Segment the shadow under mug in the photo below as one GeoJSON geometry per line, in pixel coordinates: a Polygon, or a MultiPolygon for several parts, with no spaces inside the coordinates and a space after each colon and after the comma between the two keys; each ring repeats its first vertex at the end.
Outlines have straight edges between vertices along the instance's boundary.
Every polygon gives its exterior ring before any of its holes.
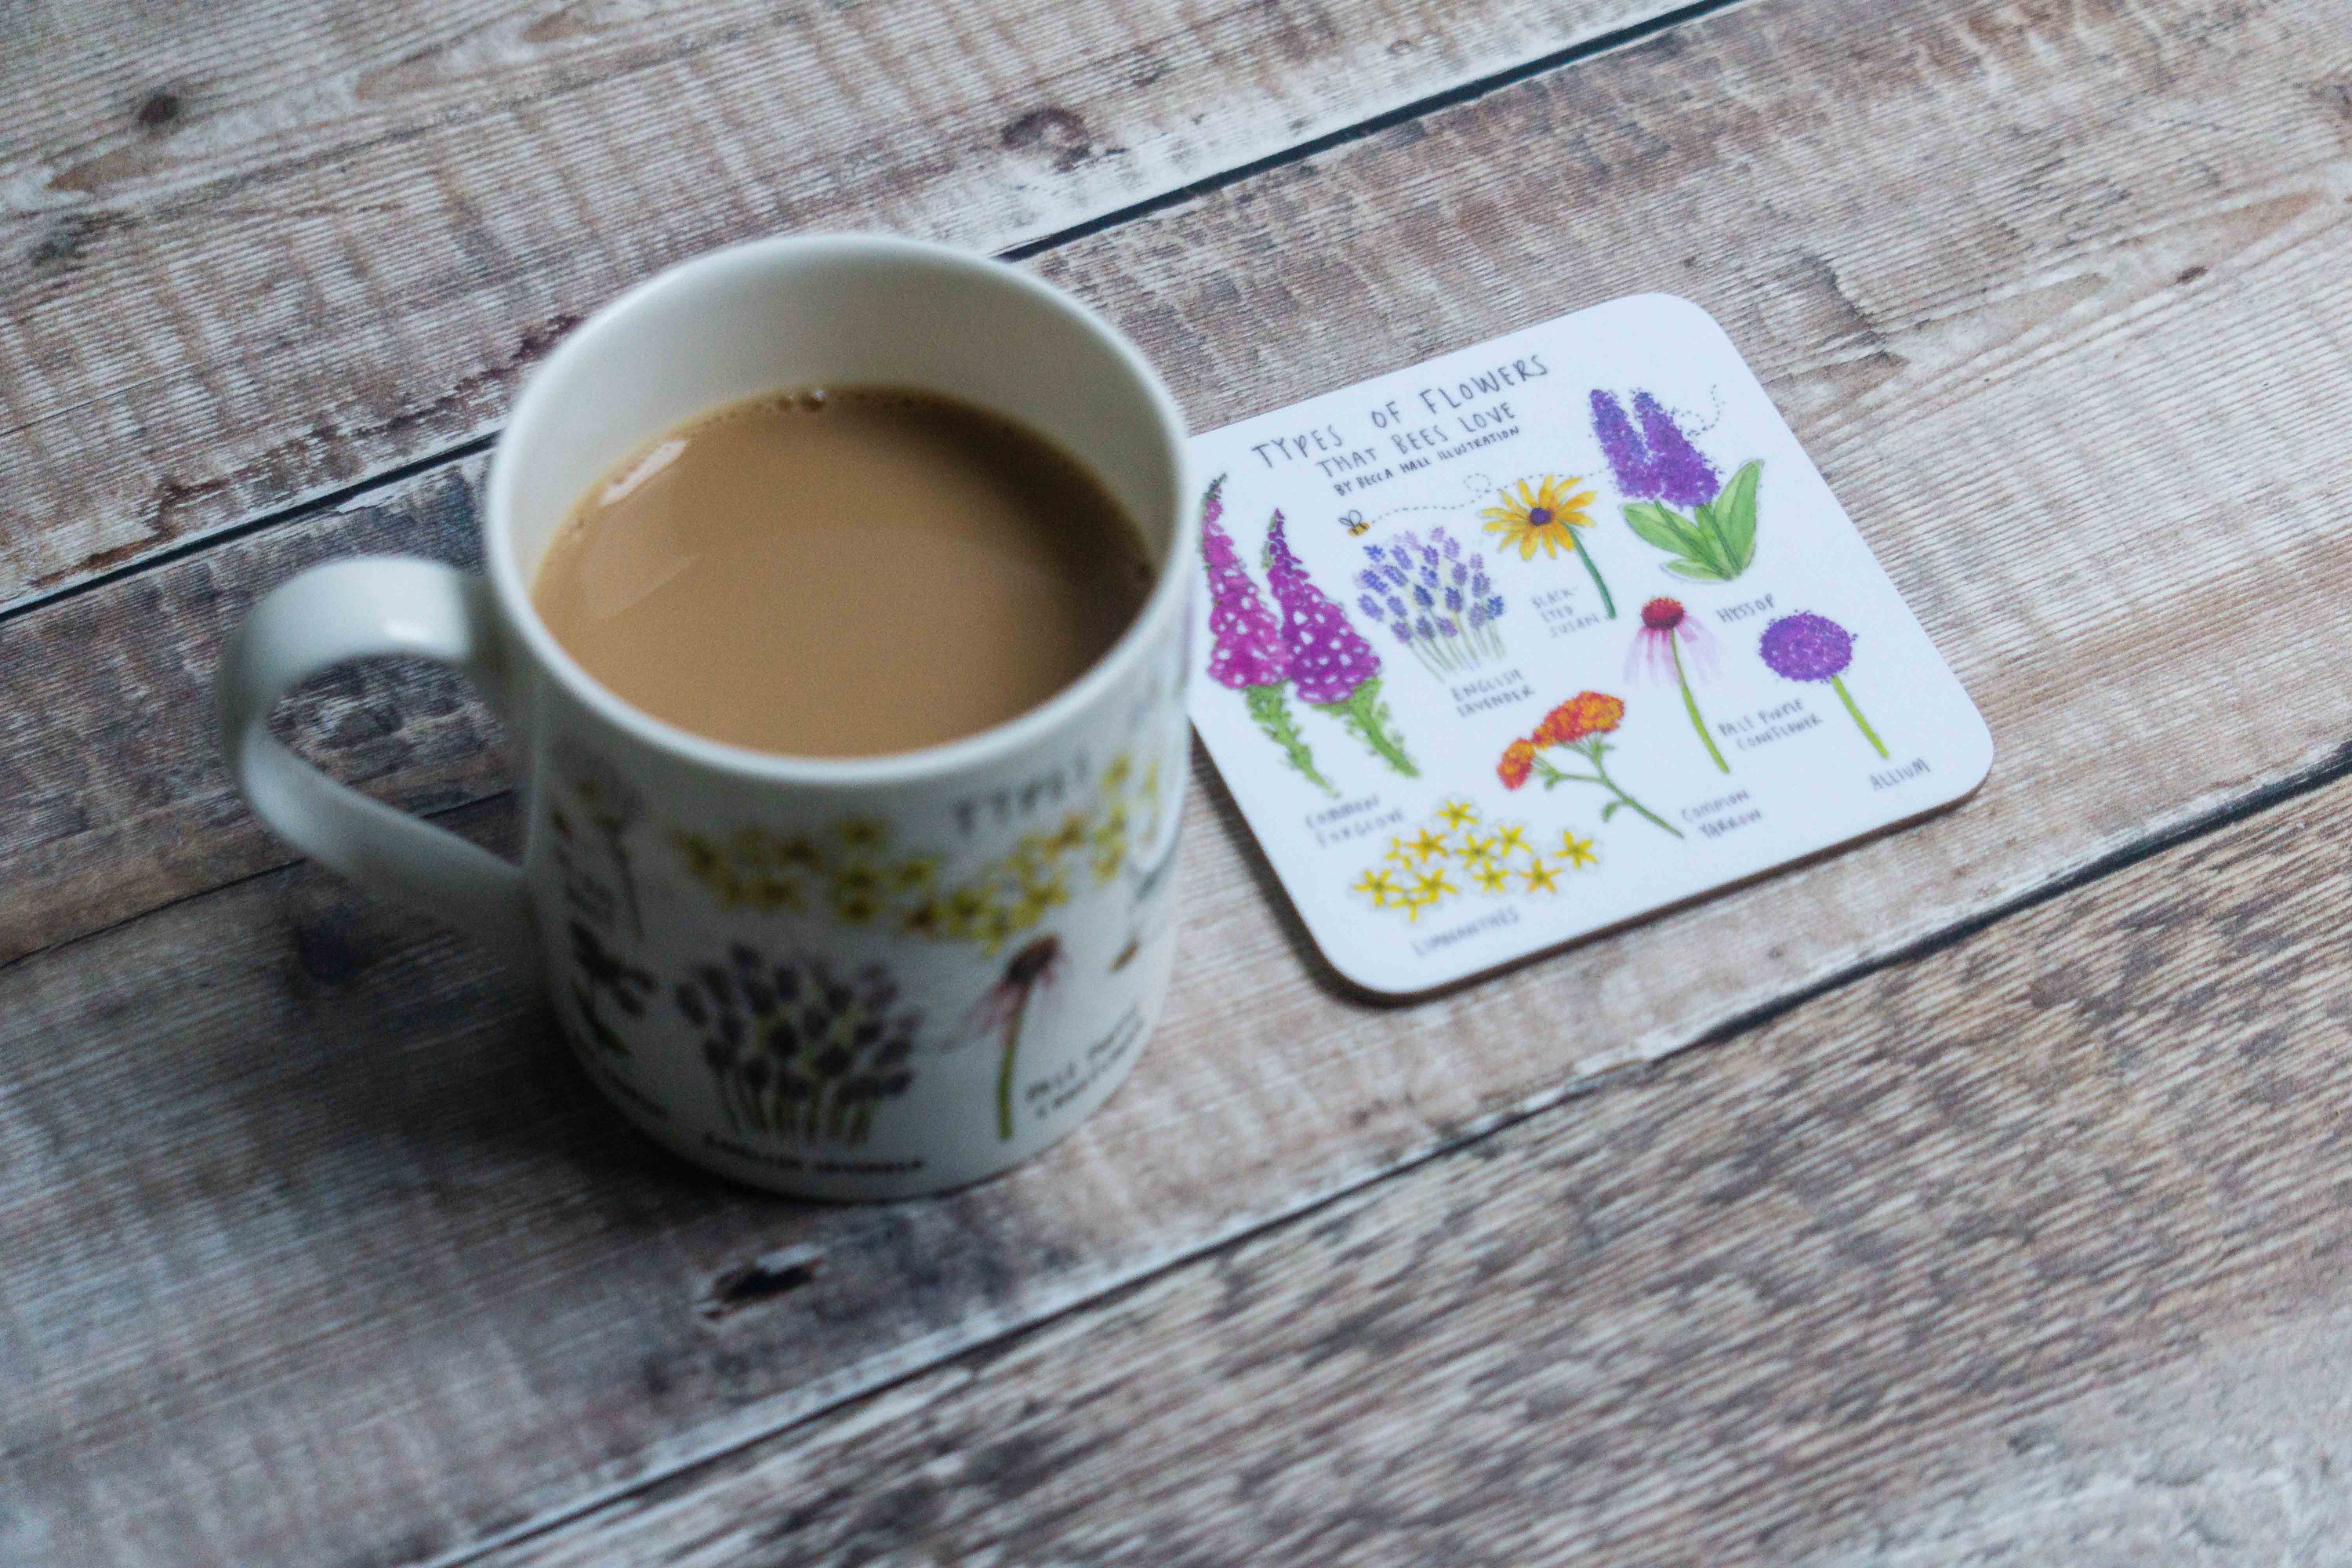
{"type": "Polygon", "coordinates": [[[1181,412],[1138,350],[1089,310],[1017,269],[934,244],[847,235],[754,241],[676,266],[608,304],[562,344],[525,386],[489,468],[483,526],[487,580],[415,558],[361,558],[312,568],[263,598],[227,646],[218,679],[222,742],[234,781],[258,815],[289,843],[372,891],[439,915],[515,957],[541,964],[566,1035],[589,1075],[630,1121],[682,1156],[740,1180],[802,1196],[885,1199],[937,1191],[995,1173],[1061,1136],[1111,1094],[1158,1021],[1172,962],[1171,874],[1187,766],[1186,628],[1200,531],[1181,412]],[[1086,460],[1143,528],[1159,579],[1134,623],[1096,666],[1045,703],[985,732],[914,752],[859,759],[806,759],[754,752],[691,734],[631,707],[591,679],[540,623],[528,591],[543,552],[576,499],[634,449],[694,415],[770,389],[878,384],[951,394],[1017,418],[1086,460]],[[507,726],[526,825],[520,867],[325,778],[269,736],[268,713],[302,679],[345,660],[388,654],[425,656],[464,671],[507,726]]]}

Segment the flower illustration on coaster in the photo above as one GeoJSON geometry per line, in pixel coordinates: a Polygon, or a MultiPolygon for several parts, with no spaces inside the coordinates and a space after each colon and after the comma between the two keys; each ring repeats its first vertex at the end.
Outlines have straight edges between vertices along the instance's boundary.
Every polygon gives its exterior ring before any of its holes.
{"type": "Polygon", "coordinates": [[[1757,526],[1757,491],[1762,460],[1749,460],[1725,482],[1655,396],[1645,389],[1633,392],[1632,418],[1613,394],[1596,389],[1591,395],[1592,426],[1620,489],[1629,500],[1622,510],[1629,527],[1645,542],[1670,553],[1665,571],[1692,580],[1729,582],[1744,572],[1755,555],[1757,526]]]}
{"type": "Polygon", "coordinates": [[[1596,498],[1593,490],[1577,489],[1585,482],[1578,477],[1562,478],[1547,474],[1532,484],[1526,479],[1497,493],[1497,504],[1483,511],[1486,531],[1501,536],[1498,548],[1505,553],[1517,547],[1522,560],[1531,560],[1539,545],[1549,558],[1571,549],[1584,565],[1599,593],[1608,619],[1617,616],[1612,595],[1583,542],[1580,531],[1593,525],[1589,508],[1596,498]]]}
{"type": "Polygon", "coordinates": [[[1647,679],[1655,683],[1679,686],[1692,726],[1720,772],[1729,773],[1729,766],[1712,738],[1692,691],[1691,670],[1711,676],[1715,668],[1714,639],[1677,599],[1661,596],[1647,601],[1641,611],[1642,626],[1633,639],[1626,668],[1628,679],[1647,679]],[[1682,649],[1689,648],[1687,662],[1682,649]]]}
{"type": "MultiPolygon", "coordinates": [[[[1601,806],[1601,818],[1605,824],[1619,809],[1629,809],[1679,839],[1682,833],[1623,790],[1609,774],[1604,758],[1612,748],[1604,738],[1619,729],[1626,709],[1622,700],[1615,696],[1586,690],[1552,708],[1530,735],[1509,742],[1497,763],[1497,774],[1507,789],[1518,790],[1535,776],[1549,790],[1562,783],[1595,784],[1615,797],[1601,806]],[[1542,752],[1556,749],[1573,752],[1591,767],[1591,773],[1565,771],[1542,752]]],[[[1564,833],[1560,857],[1573,867],[1592,863],[1592,845],[1564,833]]]]}
{"type": "Polygon", "coordinates": [[[747,944],[736,943],[724,963],[703,963],[673,987],[675,1009],[702,1037],[702,1055],[730,1123],[738,1131],[761,1131],[802,1142],[835,1142],[854,1146],[866,1141],[877,1107],[906,1093],[914,1080],[910,1059],[922,1016],[916,1010],[897,1008],[898,988],[881,966],[867,966],[848,981],[838,979],[822,959],[808,956],[772,963],[747,944]]]}
{"type": "Polygon", "coordinates": [[[1403,748],[1385,702],[1380,700],[1381,661],[1339,606],[1316,586],[1287,542],[1284,516],[1277,509],[1269,523],[1264,561],[1273,595],[1282,613],[1282,638],[1294,687],[1301,701],[1330,715],[1399,774],[1417,778],[1419,771],[1403,748]]]}
{"type": "Polygon", "coordinates": [[[1833,688],[1860,731],[1883,759],[1891,754],[1861,711],[1842,679],[1852,662],[1855,637],[1837,623],[1812,612],[1799,612],[1770,621],[1759,640],[1759,652],[1766,665],[1782,678],[1795,681],[1825,682],[1833,688]]]}
{"type": "Polygon", "coordinates": [[[1225,476],[1220,475],[1203,497],[1202,551],[1211,595],[1209,625],[1213,645],[1208,668],[1211,679],[1243,694],[1253,721],[1283,752],[1288,765],[1331,795],[1339,793],[1316,768],[1312,754],[1286,704],[1284,689],[1291,674],[1291,661],[1276,621],[1240,560],[1233,541],[1220,524],[1223,510],[1222,489],[1225,476]]]}
{"type": "Polygon", "coordinates": [[[1548,858],[1532,847],[1524,823],[1485,821],[1472,802],[1453,797],[1443,802],[1412,835],[1392,837],[1381,859],[1362,870],[1349,890],[1368,900],[1372,909],[1398,912],[1409,922],[1417,922],[1423,911],[1474,892],[1486,895],[1559,892],[1561,874],[1597,862],[1589,841],[1580,841],[1581,858],[1559,853],[1548,858]]]}
{"type": "Polygon", "coordinates": [[[1500,657],[1507,651],[1494,623],[1505,613],[1505,603],[1478,560],[1465,560],[1461,545],[1441,525],[1431,528],[1427,543],[1411,531],[1402,531],[1387,542],[1364,546],[1373,566],[1357,573],[1358,605],[1370,618],[1387,625],[1399,642],[1411,648],[1431,672],[1440,676],[1475,667],[1486,657],[1500,657]]]}

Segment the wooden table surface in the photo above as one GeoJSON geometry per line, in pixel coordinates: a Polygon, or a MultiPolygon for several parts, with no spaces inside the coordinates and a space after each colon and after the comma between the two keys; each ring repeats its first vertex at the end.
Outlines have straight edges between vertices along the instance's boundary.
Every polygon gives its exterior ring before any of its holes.
{"type": "MultiPolygon", "coordinates": [[[[2307,1563],[2352,1561],[2352,35],[2339,0],[232,0],[206,6],[19,0],[0,13],[0,1552],[9,1564],[1633,1563],[2307,1563]],[[572,1068],[529,978],[291,858],[232,797],[210,744],[208,685],[223,635],[259,593],[311,561],[391,549],[471,563],[484,456],[520,380],[586,311],[661,265],[748,235],[880,226],[1008,255],[1094,303],[1145,346],[1202,429],[1629,291],[1685,293],[1725,322],[1992,724],[2000,756],[1980,794],[1927,824],[1414,1007],[1375,1008],[1326,984],[1204,758],[1192,797],[1171,1010],[1134,1078],[1076,1136],[1005,1178],[933,1202],[803,1206],[706,1180],[629,1133],[572,1068]],[[814,1277],[756,1300],[717,1291],[722,1276],[794,1248],[814,1277]]],[[[314,681],[283,716],[296,746],[376,795],[502,847],[514,824],[495,726],[453,679],[389,662],[314,681]]]]}

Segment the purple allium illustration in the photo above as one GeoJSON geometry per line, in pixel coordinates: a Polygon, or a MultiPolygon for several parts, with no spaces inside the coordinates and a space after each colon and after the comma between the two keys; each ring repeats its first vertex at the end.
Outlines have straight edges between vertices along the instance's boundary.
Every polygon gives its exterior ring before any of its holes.
{"type": "Polygon", "coordinates": [[[1628,502],[1622,511],[1629,525],[1643,540],[1675,555],[1664,568],[1675,574],[1697,580],[1728,582],[1744,571],[1755,554],[1756,491],[1761,459],[1746,463],[1726,482],[1655,395],[1643,388],[1633,392],[1631,418],[1614,394],[1596,388],[1591,395],[1592,426],[1616,481],[1628,502]]]}
{"type": "Polygon", "coordinates": [[[1232,539],[1222,527],[1223,475],[1213,481],[1203,498],[1202,550],[1211,594],[1209,625],[1213,643],[1208,673],[1216,682],[1242,692],[1253,721],[1284,752],[1287,764],[1327,793],[1337,795],[1338,790],[1320,773],[1283,695],[1292,665],[1277,622],[1240,559],[1232,539]]]}
{"type": "Polygon", "coordinates": [[[1770,621],[1760,637],[1759,651],[1766,665],[1777,674],[1790,680],[1826,683],[1833,688],[1859,730],[1883,759],[1890,754],[1846,689],[1842,678],[1852,664],[1855,637],[1839,624],[1814,613],[1801,611],[1770,621]]]}
{"type": "Polygon", "coordinates": [[[1759,640],[1759,652],[1768,668],[1790,680],[1825,682],[1840,677],[1852,663],[1853,639],[1851,634],[1832,620],[1810,612],[1800,612],[1770,621],[1759,640]]]}
{"type": "Polygon", "coordinates": [[[1346,616],[1344,611],[1313,583],[1287,541],[1284,516],[1277,509],[1269,522],[1264,562],[1274,598],[1281,609],[1283,645],[1289,659],[1292,683],[1301,700],[1340,719],[1344,725],[1393,769],[1405,776],[1419,776],[1392,727],[1386,705],[1379,700],[1381,659],[1346,616]]]}
{"type": "Polygon", "coordinates": [[[1504,612],[1504,604],[1477,557],[1464,561],[1460,543],[1441,525],[1431,528],[1427,544],[1411,531],[1400,531],[1391,542],[1364,546],[1374,565],[1358,573],[1354,582],[1365,591],[1357,603],[1368,616],[1387,624],[1398,641],[1411,648],[1431,672],[1442,676],[1476,667],[1485,658],[1504,656],[1506,648],[1493,624],[1504,612]],[[1411,595],[1411,607],[1397,591],[1411,595]]]}

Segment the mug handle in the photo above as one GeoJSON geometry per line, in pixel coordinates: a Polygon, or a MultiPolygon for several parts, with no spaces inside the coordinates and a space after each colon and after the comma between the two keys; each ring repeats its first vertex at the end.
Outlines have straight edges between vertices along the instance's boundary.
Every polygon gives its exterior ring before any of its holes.
{"type": "Polygon", "coordinates": [[[412,655],[436,660],[465,674],[497,710],[505,707],[507,673],[492,594],[486,581],[436,562],[378,555],[311,567],[275,589],[256,605],[227,645],[217,676],[217,712],[222,750],[233,783],[258,816],[283,840],[368,891],[437,916],[513,960],[530,960],[537,945],[520,868],[452,833],[362,795],[304,763],[269,733],[267,721],[277,703],[303,679],[343,662],[373,655],[412,655]]]}

